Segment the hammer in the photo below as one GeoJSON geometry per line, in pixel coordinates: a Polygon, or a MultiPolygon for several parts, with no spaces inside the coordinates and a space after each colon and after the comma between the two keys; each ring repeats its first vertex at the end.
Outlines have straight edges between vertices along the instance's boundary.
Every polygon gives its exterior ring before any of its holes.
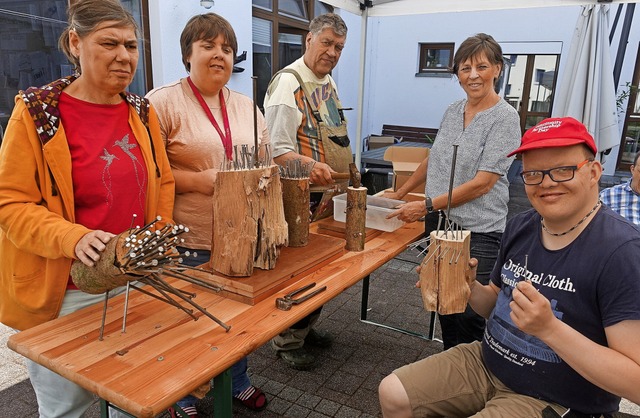
{"type": "Polygon", "coordinates": [[[354,163],[349,163],[349,172],[343,172],[345,173],[337,172],[331,172],[331,178],[335,180],[345,180],[350,179],[352,186],[357,188],[361,187],[361,176],[359,171],[354,163]]]}

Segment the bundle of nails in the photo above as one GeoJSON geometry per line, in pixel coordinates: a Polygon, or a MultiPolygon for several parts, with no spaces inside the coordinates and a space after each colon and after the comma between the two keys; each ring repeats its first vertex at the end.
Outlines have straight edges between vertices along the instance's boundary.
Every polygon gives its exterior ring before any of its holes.
{"type": "MultiPolygon", "coordinates": [[[[457,225],[450,221],[450,216],[452,193],[454,186],[454,179],[457,155],[459,144],[453,144],[452,164],[451,167],[445,223],[443,231],[440,229],[442,225],[442,211],[438,211],[438,220],[435,237],[439,239],[448,239],[451,232],[451,240],[463,240],[462,229],[457,225]]],[[[432,245],[436,245],[430,253],[429,257],[421,263],[425,264],[434,255],[441,245],[440,243],[435,244],[430,241],[430,237],[428,234],[426,237],[413,243],[409,246],[411,249],[422,248],[418,257],[429,251],[432,245]],[[426,242],[426,247],[421,246],[426,242]]],[[[455,263],[457,263],[459,258],[462,253],[461,251],[456,255],[455,250],[448,264],[453,264],[455,258],[455,263]]],[[[439,258],[444,259],[445,252],[437,254],[439,258]]]]}
{"type": "MultiPolygon", "coordinates": [[[[452,222],[447,218],[445,221],[444,229],[441,230],[443,215],[442,217],[442,212],[439,212],[437,228],[436,229],[436,238],[440,239],[461,240],[463,239],[462,230],[458,225],[452,222]]],[[[434,255],[441,245],[440,243],[435,243],[430,241],[430,236],[425,237],[416,241],[409,245],[409,249],[420,249],[419,254],[415,257],[419,257],[428,252],[430,254],[428,259],[422,262],[425,263],[434,255]],[[430,251],[432,246],[436,246],[432,249],[435,251],[430,251]],[[426,247],[422,244],[427,244],[426,247]]],[[[449,263],[450,264],[457,263],[462,251],[453,250],[449,263]]],[[[438,253],[438,258],[443,259],[449,249],[450,248],[446,248],[442,253],[438,253]]]]}
{"type": "Polygon", "coordinates": [[[249,147],[247,144],[233,145],[233,157],[230,161],[225,154],[224,159],[220,168],[220,171],[231,171],[246,170],[269,167],[271,164],[271,152],[269,144],[258,146],[257,152],[255,146],[249,147]],[[263,149],[262,153],[259,149],[263,149]]]}
{"type": "Polygon", "coordinates": [[[280,174],[282,178],[291,179],[300,179],[309,178],[311,172],[315,163],[315,162],[302,163],[301,159],[287,160],[284,166],[279,166],[280,174]]]}
{"type": "MultiPolygon", "coordinates": [[[[190,230],[182,225],[176,225],[168,224],[156,231],[152,231],[153,226],[162,218],[158,217],[153,221],[142,227],[137,226],[129,230],[124,240],[124,257],[117,261],[118,267],[122,274],[130,276],[132,281],[127,282],[123,319],[122,333],[125,333],[129,290],[134,289],[156,299],[172,305],[190,315],[195,320],[199,319],[194,313],[194,309],[200,312],[214,321],[226,330],[231,330],[229,326],[211,314],[203,307],[193,301],[197,294],[173,287],[164,278],[170,277],[190,283],[219,293],[222,288],[186,273],[190,269],[214,274],[212,271],[182,264],[184,257],[197,257],[197,253],[186,251],[181,254],[177,248],[184,240],[178,236],[190,230]],[[156,290],[157,294],[146,289],[136,283],[147,285],[156,290]],[[190,305],[193,309],[183,306],[180,301],[190,305]]],[[[105,293],[105,304],[99,338],[102,341],[109,292],[105,293]]],[[[132,225],[136,222],[134,214],[132,225]]]]}

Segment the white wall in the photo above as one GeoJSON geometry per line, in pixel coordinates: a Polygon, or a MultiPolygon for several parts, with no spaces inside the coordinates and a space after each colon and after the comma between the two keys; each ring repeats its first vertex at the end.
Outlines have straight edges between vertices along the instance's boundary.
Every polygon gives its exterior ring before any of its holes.
{"type": "Polygon", "coordinates": [[[359,111],[358,102],[358,95],[360,83],[360,63],[361,25],[362,21],[360,16],[351,13],[338,11],[348,28],[347,40],[344,49],[337,66],[331,74],[338,86],[338,91],[342,105],[346,108],[353,108],[353,110],[345,111],[345,115],[347,119],[348,132],[352,147],[355,153],[356,135],[356,131],[359,111]]]}
{"type": "Polygon", "coordinates": [[[502,45],[505,53],[540,53],[549,52],[549,44],[553,43],[556,49],[568,48],[579,8],[554,7],[551,15],[544,9],[523,9],[512,11],[503,11],[424,15],[397,17],[384,17],[372,19],[370,41],[368,52],[377,58],[371,61],[370,71],[371,81],[366,109],[367,118],[364,132],[379,133],[383,124],[407,125],[437,128],[447,106],[454,101],[465,97],[464,91],[460,88],[456,77],[416,77],[419,55],[418,42],[454,42],[456,50],[464,39],[479,32],[489,33],[502,45]]]}
{"type": "Polygon", "coordinates": [[[229,21],[234,29],[238,42],[238,55],[247,50],[247,59],[236,66],[246,69],[243,73],[233,73],[229,84],[230,88],[252,97],[252,21],[251,17],[252,11],[251,0],[215,0],[215,4],[211,9],[206,9],[201,6],[199,0],[151,0],[149,8],[153,77],[154,87],[158,87],[186,76],[187,73],[182,63],[179,40],[182,31],[186,23],[192,16],[209,12],[217,13],[229,21]]]}
{"type": "MultiPolygon", "coordinates": [[[[485,32],[493,36],[502,46],[505,53],[561,53],[558,80],[561,80],[573,33],[581,7],[563,7],[542,8],[370,18],[368,22],[364,87],[363,120],[361,139],[372,133],[380,134],[383,123],[437,128],[447,105],[465,96],[455,77],[416,77],[419,55],[418,42],[454,42],[456,49],[464,39],[479,32],[485,32]]],[[[154,86],[159,86],[185,76],[186,72],[181,62],[179,36],[185,24],[191,16],[210,11],[220,14],[230,21],[238,37],[239,53],[246,50],[249,58],[238,65],[246,70],[231,76],[230,87],[252,97],[252,91],[252,4],[251,0],[215,0],[215,5],[208,10],[201,7],[198,0],[150,0],[150,23],[154,86]]],[[[346,113],[349,123],[349,134],[355,149],[360,75],[361,32],[362,20],[360,16],[338,10],[349,28],[346,47],[334,72],[343,105],[355,109],[346,113]]],[[[619,94],[626,82],[631,80],[640,37],[640,10],[636,10],[636,16],[626,49],[626,56],[619,84],[619,94]]],[[[608,175],[613,173],[617,156],[617,147],[605,161],[605,171],[608,175]]],[[[620,29],[613,41],[612,58],[615,59],[620,29]]],[[[617,6],[611,6],[611,24],[617,6]]],[[[624,17],[623,13],[618,24],[620,28],[624,17]]]]}
{"type": "MultiPolygon", "coordinates": [[[[442,13],[426,15],[370,18],[368,26],[367,50],[368,58],[365,74],[365,96],[362,138],[372,133],[379,134],[383,124],[392,124],[431,127],[437,128],[447,105],[465,96],[458,84],[456,78],[416,77],[419,55],[418,42],[454,42],[456,49],[465,38],[481,31],[490,34],[501,44],[505,53],[529,53],[534,54],[561,53],[558,81],[562,78],[576,22],[582,8],[575,6],[565,7],[540,8],[479,12],[453,13],[442,13]]],[[[632,77],[640,38],[640,10],[636,10],[636,16],[626,49],[625,59],[618,89],[618,95],[632,77]]],[[[618,146],[605,159],[605,174],[613,174],[617,158],[618,146]]],[[[612,60],[615,60],[624,13],[618,23],[618,28],[612,43],[612,60]]],[[[610,14],[611,25],[618,5],[613,5],[610,14]]],[[[351,99],[341,92],[341,100],[348,103],[351,99]]],[[[620,132],[623,125],[623,113],[620,118],[620,132]]]]}

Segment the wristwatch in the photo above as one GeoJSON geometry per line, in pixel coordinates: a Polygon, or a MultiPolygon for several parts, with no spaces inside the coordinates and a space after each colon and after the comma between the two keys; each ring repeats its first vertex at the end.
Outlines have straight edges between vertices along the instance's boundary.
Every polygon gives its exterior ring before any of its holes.
{"type": "Polygon", "coordinates": [[[432,199],[428,196],[425,199],[427,214],[432,213],[434,210],[432,199]]]}

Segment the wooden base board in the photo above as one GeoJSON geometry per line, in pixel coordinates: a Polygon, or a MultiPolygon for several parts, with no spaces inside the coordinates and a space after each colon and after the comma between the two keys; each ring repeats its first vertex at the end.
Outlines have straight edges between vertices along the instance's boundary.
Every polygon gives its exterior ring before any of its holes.
{"type": "MultiPolygon", "coordinates": [[[[324,234],[344,239],[346,231],[346,223],[337,221],[332,217],[330,218],[326,218],[316,222],[317,223],[318,233],[324,234]]],[[[365,242],[367,242],[371,239],[381,234],[383,231],[370,228],[365,228],[365,242]]]]}
{"type": "Polygon", "coordinates": [[[253,274],[248,277],[232,277],[223,275],[212,270],[208,263],[199,267],[213,272],[210,273],[193,269],[190,274],[200,279],[223,288],[220,295],[246,304],[253,305],[273,295],[282,289],[297,281],[300,277],[336,259],[345,253],[345,240],[334,237],[310,233],[308,246],[302,247],[283,247],[277,261],[275,269],[269,270],[254,269],[253,274]]]}

